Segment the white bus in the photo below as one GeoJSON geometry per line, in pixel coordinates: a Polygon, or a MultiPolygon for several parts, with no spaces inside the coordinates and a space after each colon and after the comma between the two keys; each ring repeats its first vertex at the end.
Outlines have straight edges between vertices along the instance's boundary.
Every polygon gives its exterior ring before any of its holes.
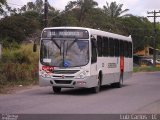
{"type": "Polygon", "coordinates": [[[125,80],[131,76],[133,67],[132,46],[132,40],[130,36],[128,37],[120,35],[93,29],[81,27],[51,27],[47,28],[44,28],[41,35],[40,48],[39,73],[39,82],[40,86],[52,86],[54,93],[60,93],[62,88],[91,88],[95,93],[99,92],[102,85],[113,85],[116,87],[121,87],[123,83],[123,80],[125,80]]]}

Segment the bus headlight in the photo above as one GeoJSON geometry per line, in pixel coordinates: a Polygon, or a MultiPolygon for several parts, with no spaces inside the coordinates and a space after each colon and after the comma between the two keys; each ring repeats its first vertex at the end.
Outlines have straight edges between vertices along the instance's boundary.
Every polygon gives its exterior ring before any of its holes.
{"type": "Polygon", "coordinates": [[[54,72],[54,67],[52,66],[42,66],[42,68],[39,73],[40,75],[41,76],[45,78],[51,78],[52,76],[53,70],[54,72]]]}
{"type": "Polygon", "coordinates": [[[80,73],[80,74],[75,77],[75,78],[82,79],[83,79],[88,75],[89,71],[86,70],[80,73]]]}
{"type": "Polygon", "coordinates": [[[51,78],[51,75],[46,73],[47,72],[41,71],[40,73],[40,77],[41,76],[45,78],[51,78]]]}

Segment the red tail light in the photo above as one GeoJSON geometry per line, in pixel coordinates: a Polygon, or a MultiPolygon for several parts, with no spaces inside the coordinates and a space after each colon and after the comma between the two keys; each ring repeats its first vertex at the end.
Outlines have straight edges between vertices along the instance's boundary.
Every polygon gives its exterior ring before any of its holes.
{"type": "Polygon", "coordinates": [[[50,73],[54,71],[54,67],[52,66],[42,66],[42,70],[46,72],[46,73],[50,73]]]}

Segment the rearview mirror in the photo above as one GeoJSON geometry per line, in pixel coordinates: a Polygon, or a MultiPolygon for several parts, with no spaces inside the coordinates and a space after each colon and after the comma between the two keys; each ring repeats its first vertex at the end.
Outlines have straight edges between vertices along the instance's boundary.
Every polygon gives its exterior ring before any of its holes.
{"type": "Polygon", "coordinates": [[[34,43],[33,48],[33,52],[36,52],[37,50],[37,44],[34,43]]]}

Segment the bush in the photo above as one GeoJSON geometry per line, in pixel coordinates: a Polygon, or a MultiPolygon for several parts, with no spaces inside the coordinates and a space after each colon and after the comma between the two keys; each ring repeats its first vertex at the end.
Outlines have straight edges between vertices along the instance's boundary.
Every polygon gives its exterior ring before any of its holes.
{"type": "Polygon", "coordinates": [[[2,42],[2,46],[5,48],[12,49],[19,49],[20,47],[20,45],[16,42],[14,41],[16,40],[9,40],[9,38],[5,38],[2,42]]]}
{"type": "Polygon", "coordinates": [[[24,55],[25,51],[18,51],[13,54],[14,58],[13,56],[13,62],[16,63],[16,62],[21,64],[24,63],[30,63],[30,61],[28,57],[28,55],[27,57],[25,53],[24,55]]]}
{"type": "Polygon", "coordinates": [[[38,75],[38,52],[34,53],[32,51],[32,44],[28,44],[30,45],[21,45],[19,49],[7,49],[9,48],[3,49],[2,58],[0,61],[0,92],[2,88],[2,86],[14,85],[18,85],[20,84],[24,85],[35,84],[37,83],[38,75]]]}

